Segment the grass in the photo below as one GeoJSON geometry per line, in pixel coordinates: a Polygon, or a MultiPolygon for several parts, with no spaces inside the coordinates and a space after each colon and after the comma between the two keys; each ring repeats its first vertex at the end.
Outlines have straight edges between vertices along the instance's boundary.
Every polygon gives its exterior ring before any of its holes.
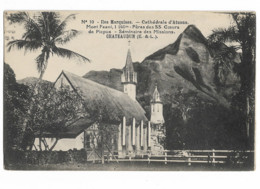
{"type": "Polygon", "coordinates": [[[193,164],[189,166],[185,163],[174,163],[166,164],[154,162],[150,164],[142,162],[122,162],[118,163],[108,163],[102,164],[98,163],[92,164],[94,163],[74,163],[52,164],[37,165],[25,164],[15,164],[6,166],[6,169],[11,170],[72,170],[95,171],[251,171],[254,169],[251,167],[244,167],[238,166],[234,167],[223,165],[216,165],[216,166],[204,164],[193,164]]]}

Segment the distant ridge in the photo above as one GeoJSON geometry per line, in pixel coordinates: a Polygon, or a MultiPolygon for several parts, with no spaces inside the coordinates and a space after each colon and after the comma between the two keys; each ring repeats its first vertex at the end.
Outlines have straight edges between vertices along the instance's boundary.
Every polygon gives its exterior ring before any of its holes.
{"type": "MultiPolygon", "coordinates": [[[[233,62],[230,69],[219,72],[215,66],[213,57],[215,53],[224,48],[228,48],[225,44],[214,47],[209,47],[207,40],[195,25],[189,25],[178,37],[175,42],[170,44],[146,57],[141,63],[135,63],[134,68],[137,73],[138,78],[137,91],[137,98],[140,99],[150,97],[154,89],[156,82],[159,91],[162,96],[164,103],[166,103],[167,99],[163,97],[168,94],[172,94],[181,88],[186,93],[193,93],[197,94],[206,101],[213,101],[228,108],[230,105],[232,97],[236,95],[240,88],[240,80],[233,68],[241,61],[238,54],[233,54],[233,62]],[[225,74],[220,76],[219,74],[225,74]]],[[[120,77],[122,73],[120,69],[112,69],[108,72],[104,71],[92,71],[84,75],[84,77],[108,86],[122,91],[121,81],[120,77]]],[[[147,100],[146,105],[149,106],[149,100],[147,100]]]]}
{"type": "Polygon", "coordinates": [[[151,55],[145,58],[144,61],[153,59],[154,60],[163,60],[166,54],[175,55],[178,53],[179,49],[180,43],[184,34],[188,36],[198,43],[202,43],[205,45],[207,44],[207,40],[203,35],[199,29],[194,25],[189,25],[184,31],[184,32],[180,34],[175,42],[157,51],[151,55]]]}
{"type": "MultiPolygon", "coordinates": [[[[17,80],[17,83],[27,85],[34,85],[38,80],[38,78],[34,77],[26,77],[26,78],[19,80],[17,80]]],[[[42,80],[41,82],[48,83],[53,83],[51,82],[46,80],[42,80]]]]}

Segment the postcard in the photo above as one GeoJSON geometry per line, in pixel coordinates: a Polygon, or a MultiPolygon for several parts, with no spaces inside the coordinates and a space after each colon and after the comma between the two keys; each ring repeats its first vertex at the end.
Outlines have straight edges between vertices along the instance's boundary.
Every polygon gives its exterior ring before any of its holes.
{"type": "Polygon", "coordinates": [[[256,16],[254,12],[147,11],[4,11],[4,161],[5,169],[12,170],[80,170],[147,171],[253,171],[255,167],[255,73],[256,51],[256,16]]]}

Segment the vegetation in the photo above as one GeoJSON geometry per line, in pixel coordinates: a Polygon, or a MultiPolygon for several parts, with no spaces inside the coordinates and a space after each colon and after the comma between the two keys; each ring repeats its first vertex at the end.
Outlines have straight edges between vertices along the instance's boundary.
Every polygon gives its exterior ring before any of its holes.
{"type": "Polygon", "coordinates": [[[86,111],[82,105],[82,100],[79,95],[65,86],[61,88],[57,89],[52,84],[46,83],[41,83],[38,87],[38,93],[36,94],[31,90],[31,99],[33,99],[32,106],[32,110],[33,114],[28,115],[29,119],[27,129],[28,129],[27,134],[32,136],[32,140],[29,138],[25,138],[26,143],[25,146],[29,146],[32,147],[34,140],[34,136],[38,136],[40,140],[43,140],[44,133],[52,133],[55,139],[54,145],[50,146],[43,142],[46,145],[42,146],[40,142],[39,150],[47,150],[51,151],[55,146],[60,138],[59,137],[59,133],[66,131],[66,128],[76,120],[86,115],[86,111]]]}
{"type": "MultiPolygon", "coordinates": [[[[84,62],[89,61],[89,59],[77,53],[67,49],[59,47],[59,45],[63,45],[69,42],[74,38],[81,32],[73,29],[67,30],[66,27],[69,21],[76,18],[74,13],[68,16],[63,20],[61,20],[61,16],[55,12],[40,12],[36,13],[31,17],[29,13],[23,12],[19,12],[17,13],[11,13],[7,18],[11,24],[22,24],[24,27],[24,33],[22,39],[11,41],[7,44],[8,50],[9,52],[15,47],[19,50],[24,49],[25,52],[30,51],[41,51],[40,55],[35,59],[35,63],[36,63],[39,74],[39,80],[36,84],[34,90],[37,94],[38,88],[38,84],[42,79],[47,68],[49,59],[51,55],[56,55],[63,58],[77,58],[84,62]]],[[[28,125],[29,117],[25,117],[22,129],[24,134],[28,130],[28,125]]],[[[32,110],[32,103],[28,109],[28,114],[30,117],[32,110]]]]}
{"type": "Polygon", "coordinates": [[[243,124],[246,125],[246,133],[248,138],[248,142],[247,146],[250,148],[254,148],[254,132],[255,96],[255,65],[256,31],[256,17],[254,13],[246,12],[242,12],[238,13],[230,13],[233,22],[230,27],[226,28],[221,28],[214,30],[212,34],[209,37],[209,41],[211,46],[218,46],[222,43],[231,43],[231,45],[224,51],[217,52],[214,58],[219,66],[222,63],[223,67],[230,68],[229,61],[223,61],[223,55],[226,54],[227,59],[231,52],[241,52],[241,64],[236,70],[241,80],[241,86],[240,91],[238,95],[234,97],[233,102],[233,108],[238,109],[241,113],[243,124]]]}
{"type": "Polygon", "coordinates": [[[207,100],[195,91],[186,92],[184,88],[175,88],[163,97],[167,102],[164,107],[164,115],[166,123],[167,135],[167,148],[170,149],[235,149],[254,149],[254,107],[255,98],[254,94],[255,82],[255,15],[251,13],[230,13],[233,22],[229,28],[220,28],[213,30],[212,34],[208,37],[207,45],[211,51],[211,55],[214,60],[214,81],[217,91],[223,95],[231,104],[230,108],[226,108],[211,100],[207,100]],[[235,79],[239,81],[239,92],[234,95],[230,95],[228,89],[235,79]],[[234,61],[239,61],[241,58],[241,64],[234,64],[234,61]]]}
{"type": "Polygon", "coordinates": [[[43,145],[45,146],[40,146],[40,150],[52,150],[59,139],[59,133],[66,129],[69,124],[78,119],[86,115],[82,100],[77,93],[64,86],[63,88],[58,89],[54,88],[52,83],[42,82],[39,85],[37,94],[34,90],[34,85],[28,86],[16,83],[15,76],[13,71],[8,64],[5,64],[4,101],[5,110],[4,115],[5,148],[8,149],[21,145],[25,150],[28,146],[31,150],[34,140],[36,134],[41,140],[44,133],[49,132],[57,135],[56,142],[51,146],[43,145]],[[22,126],[21,126],[26,116],[28,119],[28,123],[26,133],[27,134],[23,135],[22,126]],[[28,108],[31,107],[33,114],[28,114],[28,108]]]}
{"type": "Polygon", "coordinates": [[[22,131],[21,129],[21,125],[23,121],[23,117],[25,116],[27,108],[27,103],[29,99],[28,92],[28,87],[24,85],[16,83],[15,73],[13,71],[9,65],[4,63],[4,145],[5,149],[10,149],[13,147],[18,146],[20,145],[22,140],[20,135],[22,131]]]}

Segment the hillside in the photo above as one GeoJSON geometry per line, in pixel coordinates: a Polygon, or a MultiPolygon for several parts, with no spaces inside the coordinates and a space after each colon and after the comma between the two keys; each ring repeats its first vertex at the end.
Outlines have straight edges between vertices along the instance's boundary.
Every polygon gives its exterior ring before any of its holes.
{"type": "MultiPolygon", "coordinates": [[[[34,85],[38,80],[38,78],[34,77],[26,77],[26,78],[19,80],[17,80],[17,83],[22,84],[29,86],[30,85],[34,85]]],[[[46,83],[50,83],[52,82],[45,80],[40,81],[46,83]]]]}
{"type": "MultiPolygon", "coordinates": [[[[159,50],[148,56],[140,63],[134,63],[135,70],[138,74],[137,97],[139,99],[145,96],[150,96],[152,93],[156,83],[158,84],[158,88],[162,96],[166,95],[170,93],[174,93],[175,89],[179,88],[183,89],[185,93],[189,93],[191,91],[196,92],[204,99],[218,103],[229,108],[231,99],[238,91],[240,87],[239,79],[232,69],[241,62],[240,61],[238,54],[233,54],[232,56],[233,61],[231,69],[222,73],[221,78],[218,78],[220,74],[214,63],[213,57],[216,52],[227,47],[223,44],[219,49],[215,49],[208,47],[206,39],[196,26],[190,24],[179,36],[175,42],[159,50]]],[[[83,76],[84,77],[122,91],[122,86],[120,80],[121,70],[115,69],[111,69],[109,72],[105,71],[92,71],[83,76]]]]}
{"type": "MultiPolygon", "coordinates": [[[[147,118],[150,119],[150,99],[156,84],[157,84],[164,105],[163,116],[164,114],[166,133],[166,143],[167,149],[238,149],[243,148],[244,133],[240,118],[242,116],[232,104],[237,99],[237,95],[240,89],[240,79],[235,72],[236,68],[241,64],[240,56],[234,51],[230,52],[228,48],[225,44],[219,44],[215,46],[208,44],[207,40],[195,25],[190,25],[179,35],[176,41],[157,51],[148,56],[140,63],[134,63],[134,68],[137,73],[137,100],[145,110],[147,118]],[[226,53],[220,60],[215,58],[219,56],[219,52],[224,52],[226,53]]],[[[109,71],[92,71],[83,76],[84,77],[116,89],[122,91],[121,76],[122,71],[118,69],[112,69],[109,71]]]]}

